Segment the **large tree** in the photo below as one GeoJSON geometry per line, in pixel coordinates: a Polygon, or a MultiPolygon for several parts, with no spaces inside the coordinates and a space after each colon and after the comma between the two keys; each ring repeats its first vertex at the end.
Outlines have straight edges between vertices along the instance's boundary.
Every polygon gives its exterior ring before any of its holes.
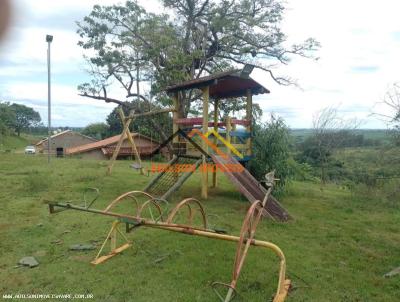
{"type": "Polygon", "coordinates": [[[82,134],[101,140],[101,139],[105,139],[108,136],[109,132],[109,127],[107,124],[103,123],[93,123],[88,125],[82,130],[82,134]]]}
{"type": "MultiPolygon", "coordinates": [[[[139,98],[148,102],[148,97],[141,87],[140,82],[151,80],[151,92],[159,105],[167,105],[171,101],[162,91],[166,86],[181,81],[197,78],[203,75],[242,66],[249,63],[266,72],[278,83],[286,85],[291,83],[290,78],[274,75],[273,68],[280,64],[288,64],[292,55],[296,55],[309,57],[318,46],[317,42],[311,38],[299,44],[288,45],[286,35],[281,31],[280,26],[284,11],[283,0],[224,0],[220,1],[206,0],[162,0],[163,5],[170,10],[171,15],[149,13],[134,1],[127,1],[124,5],[102,6],[96,5],[88,16],[78,23],[78,32],[81,38],[79,45],[90,52],[88,59],[92,81],[79,86],[81,95],[126,106],[125,101],[139,98]],[[125,100],[111,96],[110,87],[116,83],[124,92],[125,100]]],[[[182,105],[179,109],[179,116],[184,117],[198,106],[199,93],[194,90],[180,95],[182,105]]],[[[163,131],[153,122],[158,131],[163,131]]]]}
{"type": "MultiPolygon", "coordinates": [[[[153,121],[156,121],[157,125],[160,129],[163,129],[163,133],[172,134],[172,119],[168,114],[164,113],[159,115],[155,118],[141,117],[136,118],[130,125],[130,130],[147,136],[157,141],[163,141],[163,137],[160,132],[155,130],[153,125],[153,121]]],[[[114,135],[121,134],[123,128],[121,120],[119,114],[119,108],[117,107],[107,116],[106,120],[108,128],[108,135],[114,135]]],[[[154,104],[150,105],[144,101],[139,101],[135,100],[122,107],[125,116],[128,116],[130,108],[139,111],[152,111],[156,110],[161,109],[160,106],[154,104]]]]}
{"type": "Polygon", "coordinates": [[[7,134],[13,126],[13,125],[15,121],[15,113],[11,108],[9,103],[7,102],[1,102],[0,100],[0,134],[7,134]]]}
{"type": "Polygon", "coordinates": [[[41,120],[40,114],[32,108],[24,105],[17,104],[13,103],[10,107],[14,112],[15,116],[15,119],[13,123],[13,127],[15,131],[18,135],[19,136],[22,131],[40,124],[41,120]]]}

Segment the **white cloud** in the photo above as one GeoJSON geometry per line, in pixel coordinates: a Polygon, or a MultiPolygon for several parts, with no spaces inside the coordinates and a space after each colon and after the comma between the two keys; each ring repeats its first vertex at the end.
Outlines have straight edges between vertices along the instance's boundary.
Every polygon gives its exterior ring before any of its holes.
{"type": "Polygon", "coordinates": [[[292,42],[303,40],[311,36],[321,42],[322,47],[317,54],[320,59],[315,62],[301,58],[296,58],[288,65],[277,71],[297,78],[302,89],[290,87],[280,87],[257,72],[254,76],[272,90],[271,94],[263,98],[261,105],[267,111],[275,106],[295,109],[299,116],[286,118],[292,127],[310,127],[312,122],[312,113],[326,106],[339,105],[344,115],[354,116],[367,121],[362,127],[385,127],[384,123],[370,116],[375,104],[381,100],[387,88],[388,84],[400,80],[398,72],[400,65],[400,59],[398,55],[399,41],[394,33],[400,30],[397,13],[400,8],[400,3],[388,0],[379,2],[365,1],[330,1],[307,0],[303,1],[288,1],[288,9],[283,27],[292,42]]]}
{"type": "MultiPolygon", "coordinates": [[[[298,79],[301,88],[279,86],[265,73],[255,71],[252,76],[271,90],[271,94],[254,97],[267,114],[272,111],[283,116],[291,127],[311,127],[313,113],[323,107],[340,105],[343,115],[360,118],[367,121],[362,127],[385,127],[384,123],[369,116],[377,108],[375,104],[381,100],[390,83],[400,80],[398,73],[400,62],[398,51],[400,44],[400,25],[397,20],[400,3],[396,1],[386,0],[379,2],[355,0],[351,1],[287,0],[286,18],[282,25],[284,32],[288,34],[288,42],[298,42],[312,36],[322,43],[322,47],[317,53],[318,61],[295,57],[289,66],[284,66],[275,71],[298,79]]],[[[91,121],[101,121],[111,109],[112,105],[90,100],[77,96],[76,86],[87,78],[83,70],[85,66],[82,57],[82,51],[76,44],[79,39],[74,22],[88,14],[94,4],[112,4],[124,1],[106,0],[60,0],[56,1],[44,0],[14,0],[16,11],[14,24],[6,42],[0,49],[0,97],[15,101],[30,102],[45,116],[47,94],[46,51],[45,34],[53,34],[55,38],[52,47],[54,118],[61,125],[83,125],[91,121]]],[[[159,12],[163,10],[159,1],[139,1],[149,10],[159,12]]],[[[115,89],[112,96],[124,98],[122,94],[115,89]]],[[[384,108],[379,107],[380,112],[386,112],[384,108]]]]}

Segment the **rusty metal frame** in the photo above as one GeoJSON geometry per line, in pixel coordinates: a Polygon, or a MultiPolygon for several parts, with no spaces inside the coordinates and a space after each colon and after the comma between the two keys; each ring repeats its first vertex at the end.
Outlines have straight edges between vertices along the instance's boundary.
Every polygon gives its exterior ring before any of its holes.
{"type": "Polygon", "coordinates": [[[97,264],[101,263],[121,252],[130,246],[130,242],[123,236],[128,242],[122,246],[117,248],[115,242],[115,237],[118,233],[122,234],[118,229],[119,223],[125,223],[127,232],[137,227],[144,226],[192,235],[234,242],[237,242],[237,246],[232,275],[231,282],[228,284],[220,282],[214,282],[212,286],[220,300],[226,302],[232,301],[236,294],[237,283],[250,246],[257,246],[272,250],[277,255],[280,260],[279,276],[277,289],[273,301],[276,302],[281,302],[285,300],[290,286],[290,280],[286,278],[286,259],[281,249],[276,245],[270,242],[258,240],[254,239],[256,230],[261,218],[263,210],[271,192],[271,187],[267,192],[263,201],[257,201],[252,204],[244,218],[239,236],[227,235],[208,228],[207,221],[207,216],[203,206],[196,198],[187,198],[178,203],[169,213],[168,218],[164,218],[167,210],[162,210],[162,202],[168,209],[168,201],[155,198],[148,193],[140,191],[131,191],[123,194],[115,199],[103,210],[96,209],[74,205],[70,203],[48,202],[50,213],[54,213],[59,212],[56,208],[70,209],[100,214],[117,218],[107,236],[105,242],[96,257],[92,263],[97,264]],[[135,213],[130,215],[113,212],[113,207],[127,200],[133,200],[134,204],[135,213]],[[185,209],[187,210],[187,221],[184,223],[175,223],[175,217],[185,209]],[[111,239],[112,246],[111,253],[105,256],[100,257],[102,250],[109,239],[111,239]],[[194,225],[194,217],[200,212],[201,226],[194,225]],[[217,290],[218,285],[227,288],[227,293],[223,295],[217,290]],[[151,218],[143,217],[144,209],[149,209],[151,218]],[[140,205],[137,197],[144,197],[146,200],[140,205]],[[154,208],[158,215],[155,218],[150,210],[154,208]]]}

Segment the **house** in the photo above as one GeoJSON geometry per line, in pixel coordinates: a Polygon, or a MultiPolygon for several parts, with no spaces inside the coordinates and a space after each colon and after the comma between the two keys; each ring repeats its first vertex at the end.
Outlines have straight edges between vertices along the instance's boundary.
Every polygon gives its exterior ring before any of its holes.
{"type": "MultiPolygon", "coordinates": [[[[51,138],[50,154],[55,154],[58,156],[64,156],[66,149],[75,147],[95,142],[97,142],[97,140],[88,136],[82,134],[71,130],[68,130],[52,135],[51,138]]],[[[48,137],[38,142],[35,146],[38,153],[48,153],[48,137]]]]}
{"type": "MultiPolygon", "coordinates": [[[[78,156],[82,158],[97,159],[103,159],[103,160],[111,158],[116,147],[120,139],[120,135],[115,135],[117,136],[110,137],[103,140],[67,149],[66,154],[78,156]]],[[[156,141],[148,137],[138,133],[131,133],[138,151],[141,157],[145,157],[149,155],[159,146],[159,142],[156,141]]],[[[134,156],[134,154],[130,143],[127,137],[125,137],[118,155],[118,158],[130,157],[134,156]]],[[[165,151],[160,153],[165,155],[165,151]]]]}

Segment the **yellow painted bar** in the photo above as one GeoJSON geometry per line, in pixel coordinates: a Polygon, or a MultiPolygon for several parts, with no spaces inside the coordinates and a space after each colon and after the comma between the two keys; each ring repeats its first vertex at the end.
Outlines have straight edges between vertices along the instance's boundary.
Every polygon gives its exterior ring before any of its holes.
{"type": "Polygon", "coordinates": [[[96,265],[100,264],[115,256],[125,250],[131,246],[131,244],[127,243],[111,251],[111,253],[107,255],[101,256],[92,261],[91,264],[96,265]]]}
{"type": "MultiPolygon", "coordinates": [[[[278,285],[275,296],[273,302],[283,302],[286,297],[291,283],[289,279],[286,279],[286,260],[284,255],[281,249],[276,245],[270,242],[269,242],[254,239],[250,241],[250,245],[262,247],[272,250],[280,259],[280,267],[279,274],[278,285]]],[[[187,228],[163,225],[156,223],[146,224],[146,225],[162,229],[178,232],[187,233],[187,234],[205,237],[223,240],[234,242],[239,242],[241,238],[237,236],[215,233],[205,230],[191,230],[187,228]]]]}
{"type": "Polygon", "coordinates": [[[237,156],[241,158],[243,158],[243,155],[229,142],[222,137],[218,132],[213,129],[211,130],[210,130],[204,135],[207,137],[212,134],[216,137],[231,151],[237,156]]]}
{"type": "MultiPolygon", "coordinates": [[[[226,140],[230,145],[231,143],[231,138],[230,134],[232,130],[232,128],[231,117],[227,117],[226,120],[226,140]]],[[[229,153],[230,155],[231,151],[228,147],[228,155],[229,153]]]]}
{"type": "MultiPolygon", "coordinates": [[[[214,131],[218,132],[218,120],[219,100],[215,99],[214,104],[214,131]]],[[[213,172],[212,186],[215,187],[217,187],[217,170],[216,168],[213,172]]],[[[217,137],[215,137],[214,140],[214,144],[217,145],[217,137]]]]}

